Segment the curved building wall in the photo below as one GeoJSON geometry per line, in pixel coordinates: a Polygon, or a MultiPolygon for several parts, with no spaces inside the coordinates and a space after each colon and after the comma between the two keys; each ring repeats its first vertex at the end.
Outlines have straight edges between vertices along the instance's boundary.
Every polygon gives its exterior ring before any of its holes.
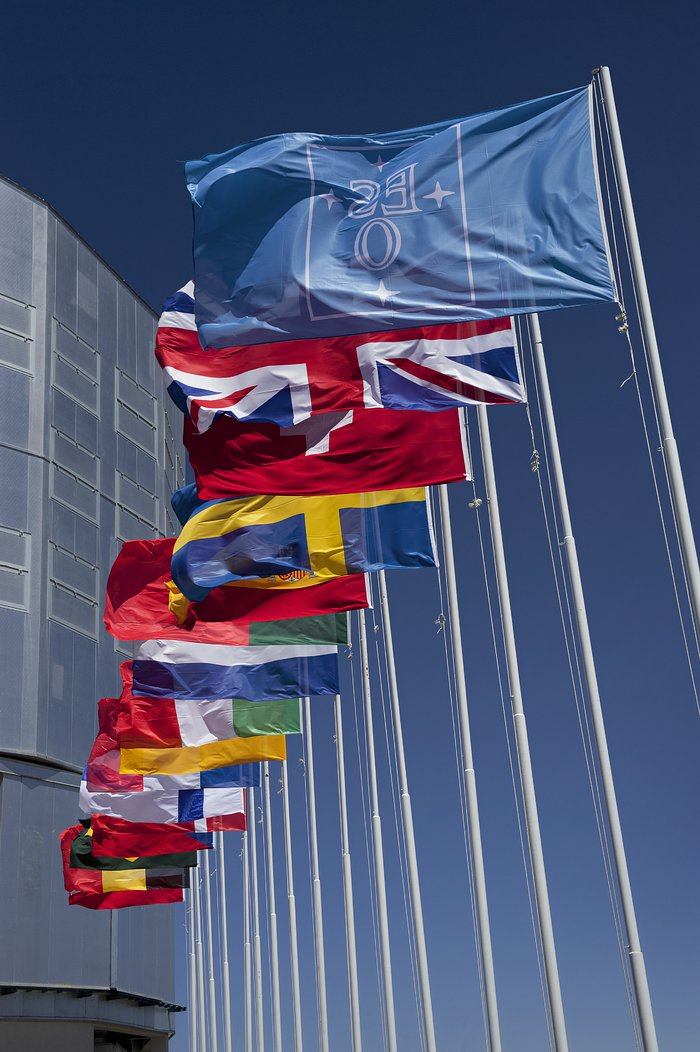
{"type": "Polygon", "coordinates": [[[96,731],[96,701],[119,690],[118,664],[128,656],[103,629],[101,615],[107,574],[122,540],[171,534],[176,528],[168,503],[173,488],[183,482],[183,453],[173,425],[180,415],[169,406],[153,353],[156,317],[49,206],[0,178],[0,947],[0,992],[9,987],[72,987],[120,991],[164,1002],[175,1000],[172,950],[174,908],[162,906],[101,913],[68,906],[61,875],[58,833],[78,819],[77,783],[96,731]]]}

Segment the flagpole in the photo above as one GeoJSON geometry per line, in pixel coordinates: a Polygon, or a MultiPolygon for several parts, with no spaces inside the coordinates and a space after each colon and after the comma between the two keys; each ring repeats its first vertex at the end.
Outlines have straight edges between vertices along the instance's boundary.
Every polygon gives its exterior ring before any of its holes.
{"type": "Polygon", "coordinates": [[[641,316],[641,323],[647,346],[652,383],[659,416],[662,439],[662,450],[668,471],[671,493],[676,514],[696,631],[700,635],[700,568],[676,440],[674,434],[642,256],[609,67],[603,66],[600,70],[604,101],[608,116],[610,134],[622,203],[624,222],[628,236],[632,273],[637,292],[641,316]]]}
{"type": "Polygon", "coordinates": [[[380,597],[386,644],[389,689],[397,751],[400,796],[409,883],[411,913],[413,925],[421,1000],[421,1008],[426,1052],[436,1052],[436,1046],[431,993],[419,876],[411,802],[408,785],[395,659],[385,571],[381,569],[378,573],[380,597]]]}
{"type": "Polygon", "coordinates": [[[203,939],[201,882],[201,878],[198,868],[195,874],[195,894],[194,898],[196,917],[196,946],[197,976],[199,992],[198,1000],[199,1044],[204,1049],[206,1045],[206,996],[204,976],[204,962],[203,939]]]}
{"type": "Polygon", "coordinates": [[[250,872],[248,850],[248,833],[243,832],[243,883],[244,905],[244,996],[245,1052],[253,1052],[253,1005],[252,982],[250,926],[250,872]]]}
{"type": "Polygon", "coordinates": [[[267,761],[263,764],[263,770],[265,793],[265,821],[268,867],[269,881],[269,908],[271,971],[273,1003],[273,1043],[275,1052],[282,1052],[282,1033],[279,970],[278,939],[276,905],[271,805],[269,765],[267,761]]]}
{"type": "Polygon", "coordinates": [[[216,983],[214,967],[214,950],[210,869],[209,852],[204,851],[204,874],[206,925],[207,952],[209,976],[209,1022],[210,1026],[209,1045],[210,1052],[217,1052],[218,1046],[216,983]]]}
{"type": "Polygon", "coordinates": [[[187,892],[188,944],[189,976],[188,974],[190,1052],[198,1052],[196,1004],[197,999],[195,941],[193,898],[193,890],[191,885],[187,892]]]}
{"type": "Polygon", "coordinates": [[[438,489],[441,514],[447,590],[452,640],[456,691],[464,767],[464,781],[475,898],[480,959],[484,986],[489,1052],[501,1052],[501,1042],[485,873],[478,803],[469,718],[455,565],[447,485],[439,485],[438,489]]]}
{"type": "Polygon", "coordinates": [[[629,947],[629,955],[642,1037],[645,1052],[659,1052],[650,994],[644,959],[641,947],[610,758],[578,558],[570,514],[538,314],[529,315],[548,440],[554,473],[563,533],[562,545],[565,551],[574,604],[574,609],[597,750],[603,790],[623,914],[629,947]]]}
{"type": "Polygon", "coordinates": [[[218,866],[221,913],[223,987],[224,1039],[224,1052],[232,1052],[232,1030],[230,973],[228,955],[228,929],[225,860],[225,840],[223,831],[219,831],[216,835],[215,840],[219,849],[218,854],[219,861],[218,866]]]}
{"type": "Polygon", "coordinates": [[[390,947],[381,822],[379,809],[371,695],[371,689],[364,610],[358,612],[360,643],[360,652],[363,674],[363,687],[371,797],[372,827],[372,835],[378,917],[379,924],[384,1005],[388,1052],[397,1052],[397,1040],[390,947]]]}
{"type": "Polygon", "coordinates": [[[321,887],[319,868],[316,821],[315,786],[311,718],[311,703],[308,697],[304,701],[306,749],[306,769],[309,803],[313,890],[313,899],[315,938],[317,987],[318,991],[320,1047],[321,1052],[329,1052],[325,963],[321,887]]]}
{"type": "Polygon", "coordinates": [[[493,550],[496,570],[499,600],[519,768],[538,917],[547,990],[556,1052],[568,1052],[568,1043],[548,890],[525,713],[522,698],[518,658],[510,597],[487,409],[484,405],[479,405],[477,411],[493,550]]]}
{"type": "Polygon", "coordinates": [[[340,695],[335,695],[334,702],[335,731],[340,811],[341,844],[345,916],[346,946],[351,1024],[352,1046],[353,1052],[361,1052],[362,1048],[356,944],[352,875],[348,825],[344,748],[341,703],[340,695]]]}
{"type": "Polygon", "coordinates": [[[262,976],[262,962],[259,911],[259,898],[256,833],[255,796],[254,789],[249,789],[248,794],[248,828],[250,836],[250,851],[253,899],[253,947],[256,1032],[256,1044],[257,1052],[264,1052],[264,1014],[262,976]]]}
{"type": "Polygon", "coordinates": [[[292,847],[288,790],[287,764],[286,760],[281,763],[281,772],[283,804],[285,856],[288,906],[292,994],[295,1052],[302,1052],[303,1047],[299,970],[296,906],[294,889],[292,847]]]}

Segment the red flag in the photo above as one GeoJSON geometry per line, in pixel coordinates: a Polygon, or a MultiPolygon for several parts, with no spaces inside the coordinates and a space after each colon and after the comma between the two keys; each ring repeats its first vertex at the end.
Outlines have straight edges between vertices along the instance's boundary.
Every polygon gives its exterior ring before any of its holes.
{"type": "MultiPolygon", "coordinates": [[[[183,888],[188,886],[187,870],[171,866],[154,869],[134,868],[133,864],[141,861],[140,857],[128,861],[131,867],[120,872],[119,867],[106,869],[94,868],[85,863],[77,864],[72,851],[75,842],[84,836],[86,831],[80,823],[61,832],[60,837],[64,882],[70,905],[79,905],[92,909],[112,909],[140,905],[149,905],[183,901],[183,888]]],[[[144,858],[145,865],[153,864],[144,858]]]]}
{"type": "Polygon", "coordinates": [[[194,829],[194,823],[133,823],[117,817],[101,815],[93,815],[91,821],[93,850],[95,855],[120,858],[141,857],[212,849],[211,840],[200,839],[194,829]]]}
{"type": "Polygon", "coordinates": [[[117,725],[121,708],[120,700],[115,698],[102,698],[98,703],[98,733],[88,758],[85,770],[85,779],[88,789],[93,792],[141,792],[144,788],[143,775],[137,775],[120,773],[120,753],[117,737],[117,725]]]}
{"type": "Polygon", "coordinates": [[[137,748],[160,747],[179,748],[183,745],[176,711],[172,699],[160,698],[155,702],[153,698],[134,697],[132,693],[133,679],[132,662],[124,662],[120,668],[123,687],[119,701],[119,713],[115,726],[115,735],[120,748],[137,748]]]}
{"type": "Polygon", "coordinates": [[[287,575],[288,580],[269,579],[240,581],[215,589],[204,601],[190,605],[184,620],[180,623],[170,608],[171,592],[167,583],[171,581],[170,566],[174,538],[160,540],[141,540],[125,542],[108,578],[104,621],[109,633],[122,640],[151,638],[174,639],[232,645],[249,645],[251,626],[262,623],[340,613],[348,610],[366,608],[369,604],[364,576],[356,574],[321,582],[310,576],[287,575]]]}
{"type": "Polygon", "coordinates": [[[212,844],[208,834],[214,831],[246,831],[246,813],[240,813],[207,819],[177,823],[136,823],[115,816],[92,815],[93,850],[96,855],[121,858],[130,857],[141,857],[211,849],[212,844]]]}
{"type": "Polygon", "coordinates": [[[246,831],[246,817],[243,813],[178,823],[136,823],[115,816],[91,815],[94,854],[101,856],[122,858],[127,857],[146,857],[155,855],[211,849],[212,843],[202,838],[214,831],[246,831]]]}
{"type": "Polygon", "coordinates": [[[219,417],[205,433],[199,433],[189,416],[185,417],[184,439],[194,473],[199,497],[205,500],[252,494],[317,495],[415,487],[470,479],[461,416],[457,409],[431,414],[416,411],[397,412],[389,409],[361,409],[348,412],[318,414],[288,429],[274,424],[247,425],[229,417],[219,417]]]}

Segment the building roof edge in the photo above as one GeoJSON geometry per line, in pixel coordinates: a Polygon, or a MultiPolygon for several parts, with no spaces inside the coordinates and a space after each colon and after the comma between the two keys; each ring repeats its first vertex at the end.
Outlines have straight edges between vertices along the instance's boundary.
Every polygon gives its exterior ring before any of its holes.
{"type": "Polygon", "coordinates": [[[115,277],[144,307],[155,320],[159,314],[115,269],[76,229],[51,203],[6,175],[0,171],[0,180],[44,207],[70,231],[115,277]]]}

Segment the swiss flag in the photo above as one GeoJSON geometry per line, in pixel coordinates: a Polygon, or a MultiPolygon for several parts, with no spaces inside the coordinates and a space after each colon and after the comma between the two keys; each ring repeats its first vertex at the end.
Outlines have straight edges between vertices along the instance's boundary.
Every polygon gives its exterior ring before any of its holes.
{"type": "Polygon", "coordinates": [[[316,414],[290,427],[267,424],[246,425],[228,416],[220,416],[205,433],[199,433],[189,417],[185,417],[184,440],[195,476],[199,498],[206,500],[253,494],[321,495],[416,487],[470,479],[460,411],[456,409],[433,413],[379,409],[357,409],[344,412],[316,414]]]}

